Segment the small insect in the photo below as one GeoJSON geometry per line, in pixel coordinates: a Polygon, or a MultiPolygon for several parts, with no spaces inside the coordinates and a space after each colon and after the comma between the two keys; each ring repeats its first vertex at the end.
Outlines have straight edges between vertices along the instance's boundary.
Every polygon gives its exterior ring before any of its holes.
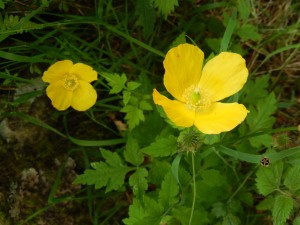
{"type": "Polygon", "coordinates": [[[260,164],[265,167],[268,167],[270,165],[270,161],[268,157],[264,156],[260,161],[260,164]]]}

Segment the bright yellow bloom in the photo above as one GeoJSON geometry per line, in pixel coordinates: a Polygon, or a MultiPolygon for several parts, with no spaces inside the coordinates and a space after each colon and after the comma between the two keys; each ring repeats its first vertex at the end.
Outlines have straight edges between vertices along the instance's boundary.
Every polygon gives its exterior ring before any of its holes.
{"type": "Polygon", "coordinates": [[[248,71],[246,67],[245,60],[238,54],[227,52],[223,52],[207,62],[202,69],[203,64],[204,54],[198,47],[190,44],[182,44],[169,50],[163,63],[165,69],[164,80],[164,84],[169,93],[176,99],[171,100],[160,94],[155,88],[153,91],[153,98],[155,103],[162,106],[167,116],[175,125],[185,127],[190,127],[194,125],[202,132],[206,134],[217,134],[231,130],[244,121],[248,112],[244,105],[236,103],[221,103],[219,101],[236,93],[244,86],[248,76],[248,71]]]}
{"type": "Polygon", "coordinates": [[[65,110],[70,106],[79,111],[84,111],[88,109],[93,106],[96,102],[97,97],[97,93],[93,87],[90,83],[93,81],[97,80],[97,72],[91,67],[82,63],[73,64],[73,62],[69,60],[62,60],[64,61],[59,61],[50,66],[47,71],[44,72],[42,79],[45,82],[50,83],[46,90],[47,95],[51,100],[54,107],[59,110],[65,110]]]}

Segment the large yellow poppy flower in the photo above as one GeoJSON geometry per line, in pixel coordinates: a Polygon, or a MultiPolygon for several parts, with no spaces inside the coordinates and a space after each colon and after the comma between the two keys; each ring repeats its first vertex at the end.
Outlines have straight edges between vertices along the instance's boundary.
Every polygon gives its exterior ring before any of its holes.
{"type": "Polygon", "coordinates": [[[54,107],[59,110],[65,110],[71,106],[76,110],[80,111],[84,111],[88,109],[93,106],[96,102],[97,97],[97,93],[93,87],[90,83],[93,81],[97,80],[97,72],[91,67],[82,63],[73,64],[73,62],[69,60],[62,60],[64,61],[59,61],[50,66],[47,71],[44,72],[42,79],[45,82],[50,83],[46,90],[47,95],[51,100],[54,107]]]}
{"type": "Polygon", "coordinates": [[[176,100],[171,100],[160,94],[155,88],[153,91],[153,98],[155,103],[162,106],[168,118],[177,126],[188,127],[195,126],[202,132],[206,134],[217,134],[231,130],[244,121],[248,112],[244,105],[236,103],[221,103],[219,101],[234,94],[240,90],[246,82],[248,75],[248,71],[246,67],[245,60],[238,54],[227,52],[223,52],[207,62],[202,69],[203,64],[204,54],[198,47],[190,44],[182,44],[169,50],[163,63],[165,69],[164,80],[164,84],[167,90],[176,100]]]}

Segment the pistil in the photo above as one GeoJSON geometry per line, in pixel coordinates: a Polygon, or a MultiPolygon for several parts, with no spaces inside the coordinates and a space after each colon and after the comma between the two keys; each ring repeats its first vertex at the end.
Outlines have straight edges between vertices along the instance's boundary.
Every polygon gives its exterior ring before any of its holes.
{"type": "Polygon", "coordinates": [[[66,74],[63,80],[64,82],[64,88],[66,88],[68,90],[72,91],[76,89],[78,85],[78,80],[76,76],[71,74],[66,74]]]}
{"type": "Polygon", "coordinates": [[[185,99],[186,107],[197,112],[202,112],[208,110],[211,105],[212,102],[211,102],[209,94],[203,89],[201,89],[198,87],[194,85],[193,85],[188,88],[185,91],[183,95],[183,96],[184,101],[185,99]]]}

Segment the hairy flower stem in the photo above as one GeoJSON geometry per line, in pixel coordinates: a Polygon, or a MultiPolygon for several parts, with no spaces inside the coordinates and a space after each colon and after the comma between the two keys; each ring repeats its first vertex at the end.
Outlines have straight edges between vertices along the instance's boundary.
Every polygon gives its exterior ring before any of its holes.
{"type": "Polygon", "coordinates": [[[193,180],[193,199],[191,213],[189,221],[189,225],[193,224],[192,223],[193,216],[194,212],[195,205],[196,195],[196,182],[195,175],[196,177],[195,172],[195,166],[194,159],[194,155],[192,152],[191,156],[192,154],[192,164],[193,180]]]}

